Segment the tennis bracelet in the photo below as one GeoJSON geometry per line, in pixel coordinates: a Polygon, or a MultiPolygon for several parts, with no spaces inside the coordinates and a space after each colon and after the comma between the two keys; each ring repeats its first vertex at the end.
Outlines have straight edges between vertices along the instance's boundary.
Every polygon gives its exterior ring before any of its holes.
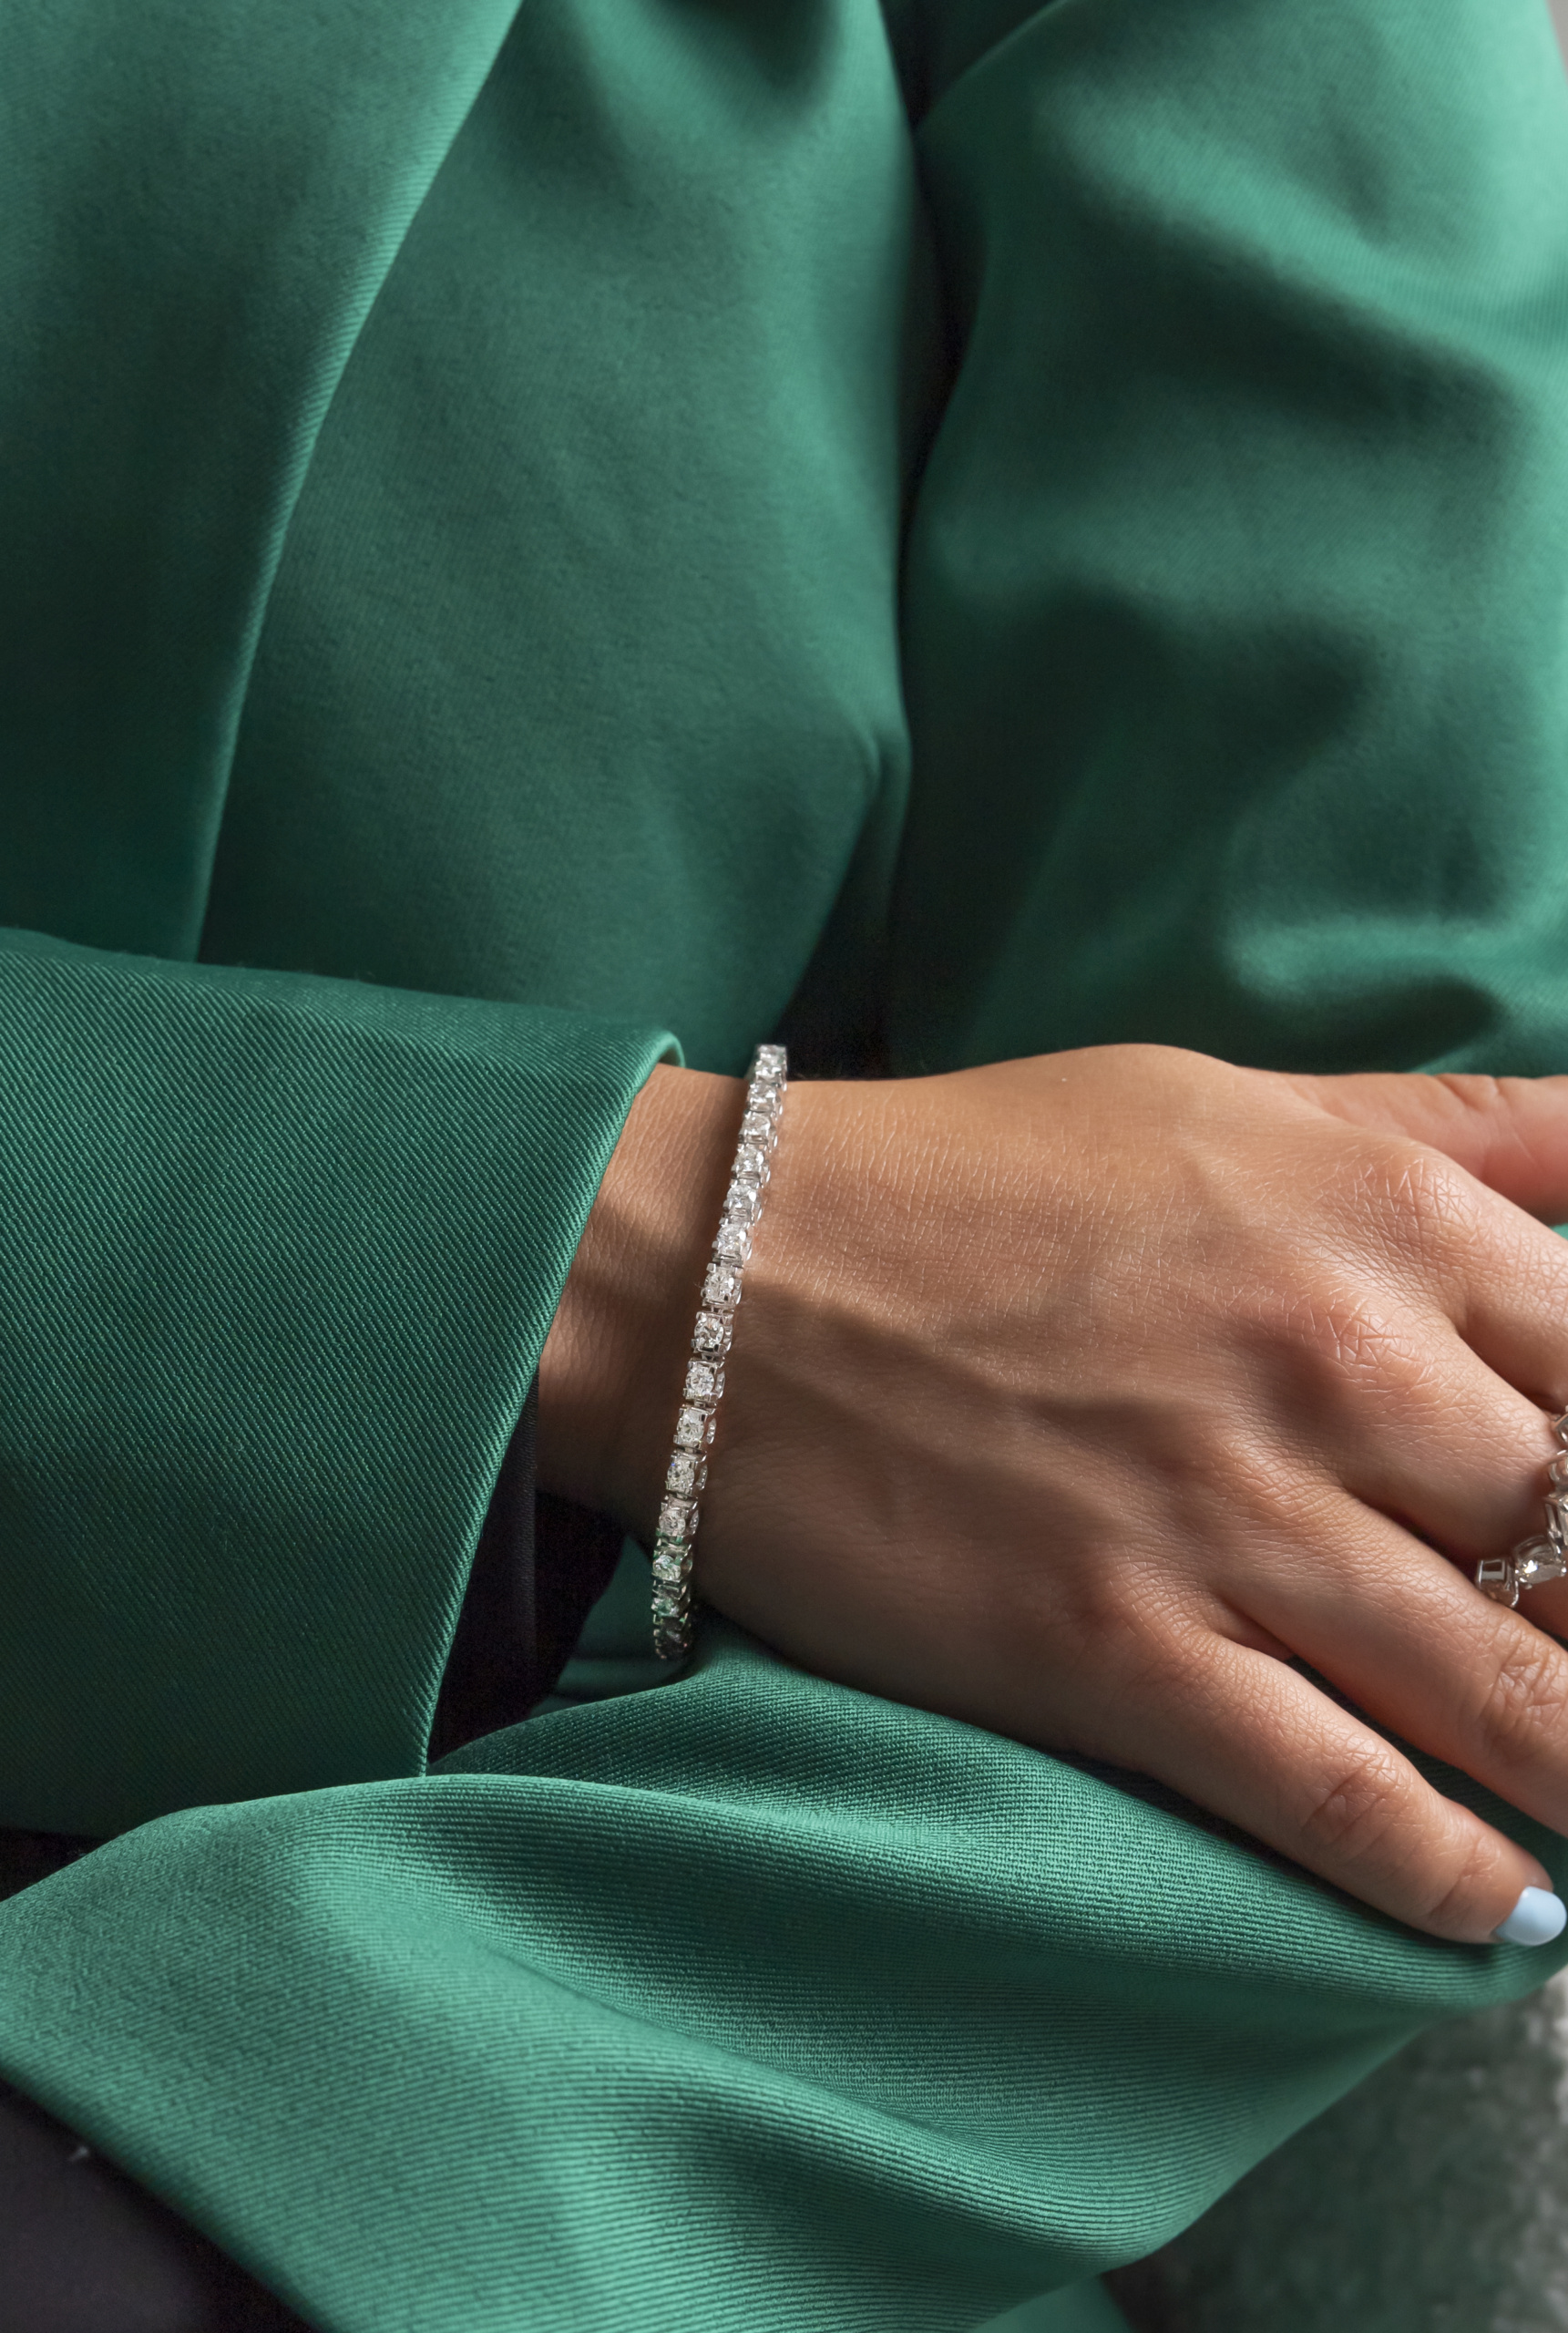
{"type": "Polygon", "coordinates": [[[777,1044],[758,1047],[749,1071],[744,1113],[720,1225],[704,1278],[659,1516],[653,1552],[652,1623],[655,1650],[661,1660],[683,1659],[691,1650],[692,1609],[692,1548],[716,1417],[744,1269],[752,1256],[752,1234],[759,1218],[787,1081],[785,1050],[777,1044]]]}

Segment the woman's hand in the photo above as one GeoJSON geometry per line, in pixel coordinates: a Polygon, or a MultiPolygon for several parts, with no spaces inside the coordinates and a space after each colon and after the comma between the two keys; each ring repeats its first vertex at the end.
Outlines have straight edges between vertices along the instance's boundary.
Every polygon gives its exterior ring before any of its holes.
{"type": "MultiPolygon", "coordinates": [[[[1436,1936],[1481,1942],[1547,1874],[1517,1845],[1430,1788],[1389,1744],[1285,1663],[1300,1655],[1376,1720],[1568,1833],[1568,1657],[1537,1624],[1568,1627],[1568,1585],[1532,1592],[1518,1613],[1484,1599],[1466,1572],[1539,1526],[1553,1412],[1568,1405],[1568,1248],[1532,1217],[1568,1216],[1568,1079],[1301,1078],[1246,1071],[1167,1049],[1125,1046],[1053,1055],[926,1080],[793,1085],[734,1341],[696,1553],[702,1595],[787,1655],[821,1672],[1050,1748],[1089,1754],[1156,1776],[1360,1897],[1436,1936]]],[[[717,1216],[740,1098],[733,1082],[663,1070],[641,1097],[605,1184],[544,1362],[541,1425],[544,1478],[651,1530],[702,1264],[717,1216]]]]}

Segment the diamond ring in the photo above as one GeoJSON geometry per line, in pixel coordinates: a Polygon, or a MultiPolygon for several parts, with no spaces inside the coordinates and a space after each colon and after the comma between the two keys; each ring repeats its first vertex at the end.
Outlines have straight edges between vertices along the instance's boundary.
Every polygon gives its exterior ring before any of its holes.
{"type": "Polygon", "coordinates": [[[1568,1575],[1568,1415],[1567,1412],[1554,1422],[1560,1450],[1548,1467],[1550,1486],[1545,1496],[1546,1532],[1519,1542],[1508,1556],[1481,1560],[1473,1573],[1474,1584],[1490,1598],[1514,1608],[1522,1592],[1568,1575]]]}

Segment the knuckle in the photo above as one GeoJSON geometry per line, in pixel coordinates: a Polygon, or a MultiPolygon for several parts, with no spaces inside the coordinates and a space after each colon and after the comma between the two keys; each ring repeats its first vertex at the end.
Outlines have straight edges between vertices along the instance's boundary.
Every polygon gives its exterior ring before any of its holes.
{"type": "Polygon", "coordinates": [[[1447,1857],[1433,1876],[1433,1887],[1419,1906],[1420,1914],[1435,1930],[1461,1932],[1468,1924],[1468,1914],[1493,1879],[1497,1860],[1495,1843],[1483,1831],[1476,1830],[1461,1835],[1455,1842],[1460,1858],[1456,1868],[1447,1857]]]}
{"type": "Polygon", "coordinates": [[[1513,1095],[1523,1081],[1501,1077],[1489,1073],[1432,1072],[1433,1083],[1443,1089],[1467,1114],[1491,1125],[1508,1122],[1513,1095]]]}
{"type": "Polygon", "coordinates": [[[1480,1196],[1471,1177],[1451,1160],[1417,1142],[1392,1142],[1382,1145],[1361,1160],[1358,1182],[1361,1205],[1369,1208],[1384,1238],[1401,1251],[1428,1262],[1447,1261],[1474,1240],[1479,1218],[1480,1196]]]}
{"type": "Polygon", "coordinates": [[[1264,1313],[1255,1312],[1253,1327],[1277,1351],[1283,1349],[1310,1384],[1324,1392],[1377,1384],[1408,1393],[1420,1390],[1430,1375],[1432,1362],[1410,1322],[1379,1301],[1376,1288],[1325,1282],[1280,1292],[1264,1313]]]}
{"type": "Polygon", "coordinates": [[[1538,1756],[1550,1746],[1561,1746],[1565,1717],[1568,1713],[1568,1661],[1559,1649],[1528,1622],[1520,1622],[1510,1613],[1508,1628],[1501,1631],[1475,1721],[1484,1750],[1505,1763],[1516,1763],[1538,1756]]]}
{"type": "Polygon", "coordinates": [[[1494,1074],[1440,1071],[1430,1073],[1434,1082],[1474,1114],[1492,1115],[1506,1096],[1506,1082],[1494,1074]]]}
{"type": "Polygon", "coordinates": [[[1216,1486],[1227,1503],[1256,1497],[1266,1504],[1279,1485],[1284,1462],[1269,1438],[1251,1418],[1222,1407],[1184,1421],[1176,1434],[1150,1433],[1141,1439],[1141,1464],[1159,1514],[1168,1516],[1190,1513],[1195,1506],[1206,1506],[1216,1486]]]}
{"type": "Polygon", "coordinates": [[[1307,1805],[1300,1824],[1302,1837],[1312,1848],[1331,1853],[1337,1860],[1360,1860],[1382,1850],[1407,1816],[1408,1776],[1400,1760],[1388,1744],[1373,1741],[1351,1763],[1337,1770],[1329,1784],[1307,1805]]]}
{"type": "Polygon", "coordinates": [[[1107,1552],[1106,1557],[1054,1582],[1050,1608],[1056,1631],[1069,1633],[1076,1643],[1092,1651],[1102,1665],[1134,1664],[1144,1657],[1145,1640],[1158,1633],[1150,1624],[1124,1564],[1107,1552]]]}
{"type": "Polygon", "coordinates": [[[1078,1660],[1091,1666],[1120,1693],[1150,1706],[1183,1697],[1192,1690],[1196,1662],[1188,1628],[1184,1624],[1182,1594],[1174,1582],[1140,1566],[1134,1577],[1122,1565],[1109,1563],[1092,1568],[1070,1588],[1059,1582],[1051,1624],[1059,1644],[1078,1660]]]}

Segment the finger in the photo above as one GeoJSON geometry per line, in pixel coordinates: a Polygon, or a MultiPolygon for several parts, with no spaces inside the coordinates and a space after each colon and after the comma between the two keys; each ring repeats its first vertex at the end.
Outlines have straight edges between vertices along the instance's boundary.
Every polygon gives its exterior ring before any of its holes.
{"type": "Polygon", "coordinates": [[[1568,1833],[1568,1652],[1522,1614],[1484,1598],[1456,1567],[1395,1525],[1334,1490],[1300,1517],[1302,1527],[1286,1559],[1253,1557],[1248,1578],[1226,1582],[1236,1608],[1320,1671],[1377,1722],[1476,1779],[1512,1804],[1557,1831],[1568,1833]]]}
{"type": "Polygon", "coordinates": [[[1401,1230],[1420,1252],[1431,1290],[1460,1335],[1482,1362],[1519,1391],[1555,1413],[1568,1404],[1568,1242],[1451,1163],[1433,1157],[1420,1194],[1407,1200],[1401,1230]]]}
{"type": "MultiPolygon", "coordinates": [[[[1448,1555],[1471,1584],[1479,1560],[1505,1555],[1521,1541],[1545,1531],[1549,1464],[1562,1453],[1552,1422],[1535,1403],[1517,1394],[1454,1337],[1439,1367],[1411,1377],[1400,1394],[1388,1403],[1389,1432],[1359,1433],[1338,1470],[1339,1481],[1363,1504],[1448,1555]]],[[[1568,1634],[1568,1578],[1529,1591],[1522,1617],[1538,1629],[1568,1634]]]]}
{"type": "Polygon", "coordinates": [[[1536,1859],[1476,1815],[1435,1791],[1397,1750],[1285,1663],[1246,1646],[1214,1636],[1186,1660],[1185,1692],[1163,1695],[1146,1752],[1141,1744],[1139,1763],[1148,1772],[1364,1903],[1432,1936],[1464,1943],[1487,1943],[1532,1889],[1553,1893],[1552,1879],[1536,1859]]]}
{"type": "Polygon", "coordinates": [[[1360,1362],[1348,1376],[1368,1381],[1385,1354],[1395,1363],[1389,1382],[1409,1384],[1429,1372],[1447,1347],[1446,1323],[1486,1366],[1536,1405],[1554,1414],[1568,1405],[1568,1243],[1436,1151],[1401,1146],[1361,1164],[1353,1184],[1342,1193],[1337,1228],[1362,1270],[1348,1274],[1340,1256],[1337,1288],[1327,1282],[1318,1300],[1325,1329],[1333,1332],[1327,1344],[1336,1361],[1360,1362]]]}
{"type": "Polygon", "coordinates": [[[1510,1384],[1554,1416],[1568,1406],[1568,1243],[1514,1208],[1482,1191],[1481,1208],[1472,1226],[1457,1219],[1453,1225],[1453,1271],[1447,1275],[1446,1310],[1459,1334],[1482,1362],[1510,1384]]]}
{"type": "Polygon", "coordinates": [[[1411,1138],[1449,1156],[1496,1193],[1547,1223],[1568,1219],[1568,1076],[1494,1077],[1448,1074],[1366,1074],[1334,1076],[1286,1075],[1286,1084],[1331,1115],[1372,1131],[1411,1138]]]}
{"type": "MultiPolygon", "coordinates": [[[[1362,1503],[1430,1539],[1468,1567],[1543,1529],[1547,1469],[1560,1448],[1550,1417],[1474,1352],[1444,1318],[1420,1321],[1391,1306],[1387,1311],[1363,1306],[1356,1325],[1354,1360],[1340,1370],[1330,1406],[1291,1421],[1298,1445],[1317,1468],[1326,1458],[1337,1482],[1362,1503]]],[[[1341,1351],[1350,1341],[1342,1322],[1337,1335],[1341,1351]]]]}

